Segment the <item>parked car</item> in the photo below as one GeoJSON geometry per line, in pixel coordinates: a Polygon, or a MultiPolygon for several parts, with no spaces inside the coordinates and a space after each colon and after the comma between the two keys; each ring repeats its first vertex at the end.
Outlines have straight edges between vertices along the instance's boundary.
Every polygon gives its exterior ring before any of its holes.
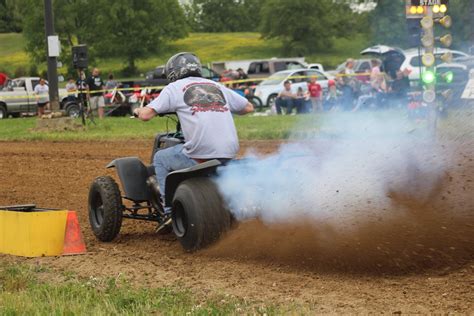
{"type": "Polygon", "coordinates": [[[306,68],[309,69],[313,69],[318,70],[324,72],[324,68],[322,64],[318,63],[312,63],[308,64],[306,68]]]}
{"type": "MultiPolygon", "coordinates": [[[[31,115],[37,113],[37,108],[36,97],[34,93],[34,87],[39,83],[40,77],[20,77],[9,81],[6,87],[3,88],[0,92],[0,119],[6,118],[10,115],[15,117],[25,114],[31,115]]],[[[64,89],[59,89],[60,109],[64,110],[68,116],[77,117],[79,114],[80,108],[76,101],[68,101],[67,96],[67,91],[64,89]]]]}
{"type": "Polygon", "coordinates": [[[295,90],[299,87],[302,87],[304,91],[307,91],[307,82],[309,81],[309,77],[316,76],[318,82],[324,91],[326,91],[328,86],[328,80],[334,77],[318,70],[301,68],[294,70],[287,70],[276,72],[267,79],[258,84],[255,90],[255,96],[259,97],[265,105],[272,106],[274,103],[278,93],[282,91],[284,87],[284,81],[289,80],[292,82],[292,86],[295,90]]]}
{"type": "Polygon", "coordinates": [[[263,60],[251,62],[249,66],[247,71],[247,75],[251,78],[266,78],[275,73],[280,71],[287,70],[293,70],[297,69],[306,68],[305,64],[302,63],[293,59],[288,59],[277,58],[273,59],[263,60]]]}
{"type": "Polygon", "coordinates": [[[219,74],[232,69],[233,70],[242,69],[248,74],[250,70],[250,77],[255,78],[267,77],[275,72],[285,70],[292,68],[306,68],[305,57],[297,57],[279,58],[273,57],[266,59],[260,59],[217,61],[211,63],[211,68],[219,74]]]}

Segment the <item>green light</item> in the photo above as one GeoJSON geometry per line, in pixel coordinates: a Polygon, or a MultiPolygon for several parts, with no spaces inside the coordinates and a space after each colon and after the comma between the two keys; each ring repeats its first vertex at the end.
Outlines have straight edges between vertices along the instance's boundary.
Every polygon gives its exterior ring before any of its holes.
{"type": "Polygon", "coordinates": [[[454,75],[452,71],[449,71],[444,74],[444,78],[447,83],[451,83],[453,81],[454,77],[454,75]]]}
{"type": "Polygon", "coordinates": [[[424,72],[422,76],[422,81],[426,84],[430,84],[434,82],[435,80],[435,76],[434,72],[428,70],[424,72]]]}

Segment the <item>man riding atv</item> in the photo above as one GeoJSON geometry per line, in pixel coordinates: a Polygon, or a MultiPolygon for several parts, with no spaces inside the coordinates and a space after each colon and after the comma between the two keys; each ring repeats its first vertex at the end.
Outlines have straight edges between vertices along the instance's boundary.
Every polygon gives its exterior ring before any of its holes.
{"type": "MultiPolygon", "coordinates": [[[[184,137],[184,143],[157,151],[153,159],[153,164],[162,198],[165,191],[165,181],[168,174],[173,171],[191,167],[199,163],[215,159],[219,160],[223,163],[235,157],[239,149],[238,139],[232,113],[244,115],[253,111],[253,105],[245,98],[228,88],[210,80],[202,78],[201,62],[193,53],[182,52],[171,57],[165,67],[165,74],[170,82],[162,91],[158,97],[145,107],[139,108],[134,111],[135,116],[144,121],[148,121],[157,115],[174,112],[178,115],[184,137]]],[[[166,207],[164,212],[169,216],[162,226],[171,224],[170,207],[166,207]]]]}

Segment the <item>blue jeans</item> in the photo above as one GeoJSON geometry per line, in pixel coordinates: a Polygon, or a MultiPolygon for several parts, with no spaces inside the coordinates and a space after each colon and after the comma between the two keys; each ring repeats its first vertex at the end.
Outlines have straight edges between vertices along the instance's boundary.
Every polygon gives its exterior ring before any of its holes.
{"type": "Polygon", "coordinates": [[[277,114],[280,115],[282,114],[282,107],[286,108],[286,113],[287,115],[291,114],[294,104],[293,99],[290,99],[276,98],[275,103],[277,114]]]}
{"type": "Polygon", "coordinates": [[[167,176],[170,172],[191,167],[197,164],[197,162],[183,153],[183,143],[175,146],[161,150],[157,151],[154,157],[153,162],[158,183],[159,183],[160,191],[163,197],[165,193],[165,181],[167,176]]]}

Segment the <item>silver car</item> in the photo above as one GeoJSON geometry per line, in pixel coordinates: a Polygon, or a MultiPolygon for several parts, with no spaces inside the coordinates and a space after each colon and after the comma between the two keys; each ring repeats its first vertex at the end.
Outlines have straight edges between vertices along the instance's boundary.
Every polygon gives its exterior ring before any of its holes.
{"type": "Polygon", "coordinates": [[[330,74],[313,69],[296,69],[292,70],[286,70],[275,73],[256,86],[255,95],[260,98],[265,105],[269,106],[273,105],[277,96],[284,88],[284,81],[289,80],[292,84],[292,88],[296,91],[298,87],[302,87],[303,91],[307,91],[307,84],[309,81],[310,77],[315,76],[318,83],[320,84],[323,91],[326,91],[328,87],[328,80],[333,78],[330,74]]]}

